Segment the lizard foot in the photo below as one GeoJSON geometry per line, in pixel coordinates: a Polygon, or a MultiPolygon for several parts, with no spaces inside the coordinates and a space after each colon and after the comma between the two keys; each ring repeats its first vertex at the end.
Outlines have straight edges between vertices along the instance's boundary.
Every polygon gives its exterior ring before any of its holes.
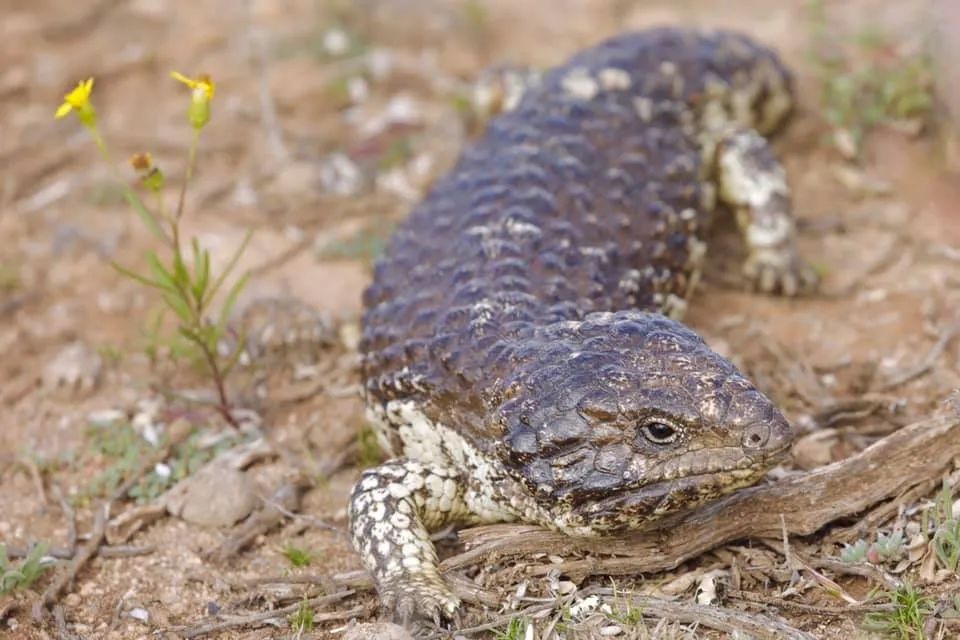
{"type": "Polygon", "coordinates": [[[802,259],[793,250],[778,248],[764,248],[753,251],[743,264],[743,274],[758,292],[793,296],[810,292],[818,286],[820,277],[816,270],[802,259]]]}
{"type": "Polygon", "coordinates": [[[447,621],[457,621],[459,611],[460,601],[437,576],[438,580],[431,580],[426,576],[407,575],[402,580],[380,585],[379,593],[383,608],[392,615],[394,621],[405,626],[409,626],[428,621],[439,627],[447,621]]]}

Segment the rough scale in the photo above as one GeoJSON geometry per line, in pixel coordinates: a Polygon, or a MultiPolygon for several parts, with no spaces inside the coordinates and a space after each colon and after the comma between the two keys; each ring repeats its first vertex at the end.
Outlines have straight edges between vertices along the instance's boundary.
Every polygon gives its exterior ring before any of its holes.
{"type": "Polygon", "coordinates": [[[698,278],[712,213],[717,202],[735,214],[748,252],[743,271],[759,290],[792,294],[814,285],[816,277],[797,255],[786,175],[764,138],[783,122],[792,105],[789,74],[772,52],[735,33],[660,29],[619,36],[581,53],[528,86],[518,104],[495,119],[398,230],[381,260],[365,297],[363,365],[367,403],[383,444],[396,458],[364,473],[354,490],[349,510],[354,544],[375,579],[383,605],[401,619],[452,615],[460,604],[442,579],[428,531],[449,524],[520,520],[588,537],[644,526],[665,514],[695,506],[758,480],[790,445],[791,429],[780,413],[745,377],[678,321],[698,278]]]}

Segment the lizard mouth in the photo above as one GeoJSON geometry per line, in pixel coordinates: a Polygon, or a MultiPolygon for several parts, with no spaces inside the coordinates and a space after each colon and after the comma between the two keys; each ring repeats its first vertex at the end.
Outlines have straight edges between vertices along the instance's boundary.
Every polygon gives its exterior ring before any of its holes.
{"type": "Polygon", "coordinates": [[[717,456],[718,451],[700,451],[701,456],[686,454],[664,464],[659,473],[646,476],[642,485],[625,488],[613,495],[583,502],[577,510],[585,523],[597,535],[647,528],[666,515],[688,510],[717,499],[736,490],[753,484],[770,468],[777,457],[766,455],[759,460],[744,456],[742,451],[736,450],[736,460],[732,449],[727,456],[717,456]]]}

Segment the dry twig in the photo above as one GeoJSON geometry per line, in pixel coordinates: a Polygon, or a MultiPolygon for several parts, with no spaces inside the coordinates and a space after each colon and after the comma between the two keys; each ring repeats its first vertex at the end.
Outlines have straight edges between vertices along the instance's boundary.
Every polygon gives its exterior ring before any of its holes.
{"type": "Polygon", "coordinates": [[[888,391],[928,373],[939,359],[950,343],[960,330],[960,323],[952,323],[941,331],[937,341],[925,357],[915,366],[901,372],[889,380],[880,387],[880,391],[888,391]]]}
{"type": "MultiPolygon", "coordinates": [[[[334,604],[352,595],[353,591],[344,591],[308,599],[274,610],[243,615],[231,616],[227,619],[169,628],[168,632],[174,633],[184,638],[195,638],[212,633],[240,627],[255,626],[264,621],[280,618],[295,613],[303,606],[312,607],[334,604]]],[[[370,605],[363,605],[340,611],[315,613],[313,617],[314,622],[321,622],[346,619],[370,613],[370,605]]]]}
{"type": "Polygon", "coordinates": [[[38,622],[43,620],[45,609],[56,603],[60,596],[75,579],[79,571],[97,552],[104,539],[106,526],[109,515],[109,503],[105,502],[98,507],[95,513],[95,519],[89,538],[85,544],[80,547],[65,569],[58,574],[42,594],[39,600],[34,603],[32,613],[34,620],[38,622]]]}

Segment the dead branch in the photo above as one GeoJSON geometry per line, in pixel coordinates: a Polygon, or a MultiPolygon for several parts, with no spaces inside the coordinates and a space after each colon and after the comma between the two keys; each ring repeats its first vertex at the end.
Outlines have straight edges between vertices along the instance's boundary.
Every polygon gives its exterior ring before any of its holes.
{"type": "Polygon", "coordinates": [[[72,506],[63,493],[58,484],[53,484],[53,492],[67,521],[68,530],[67,537],[67,548],[72,557],[76,551],[77,539],[77,524],[75,512],[72,506]]]}
{"type": "MultiPolygon", "coordinates": [[[[283,617],[295,613],[302,607],[313,607],[334,604],[353,594],[352,590],[307,599],[275,610],[231,616],[227,619],[221,619],[194,625],[188,625],[169,628],[165,631],[176,634],[184,638],[194,638],[216,632],[238,627],[257,626],[262,622],[283,617]]],[[[313,622],[320,622],[346,619],[370,613],[370,605],[361,605],[342,611],[314,613],[313,622]]]]}
{"type": "Polygon", "coordinates": [[[684,624],[696,624],[726,633],[773,640],[815,640],[815,636],[795,628],[780,619],[766,615],[750,613],[740,610],[639,595],[625,595],[621,592],[611,588],[594,588],[584,590],[584,594],[590,593],[603,596],[616,598],[642,610],[645,616],[669,619],[684,624]]]}
{"type": "MultiPolygon", "coordinates": [[[[152,553],[156,550],[155,545],[134,546],[130,545],[101,545],[97,551],[97,557],[108,559],[113,558],[121,558],[145,555],[152,553]]],[[[48,549],[45,555],[61,560],[72,560],[76,554],[76,546],[68,548],[54,548],[48,549]]],[[[7,554],[9,558],[24,558],[28,556],[30,549],[23,547],[7,547],[7,554]]]]}
{"type": "Polygon", "coordinates": [[[933,367],[954,338],[960,330],[960,323],[952,323],[941,331],[937,341],[922,361],[915,366],[901,372],[881,386],[880,391],[888,391],[928,373],[933,367]]]}
{"type": "Polygon", "coordinates": [[[79,548],[65,569],[56,576],[33,606],[32,613],[34,620],[38,622],[42,621],[45,609],[56,603],[60,596],[75,579],[81,568],[96,554],[104,539],[109,512],[109,503],[105,503],[96,509],[94,523],[89,538],[86,543],[79,548]]]}
{"type": "Polygon", "coordinates": [[[547,549],[560,556],[588,554],[586,558],[568,560],[562,563],[529,566],[528,572],[536,576],[556,569],[574,578],[592,575],[622,575],[668,570],[712,548],[739,539],[779,538],[783,526],[790,535],[803,536],[815,533],[830,522],[859,513],[880,502],[906,493],[913,487],[939,477],[955,457],[960,456],[960,417],[954,415],[931,418],[908,426],[879,441],[857,455],[810,472],[794,475],[767,485],[748,488],[694,512],[682,514],[661,523],[659,529],[605,538],[571,538],[561,533],[524,525],[490,525],[460,531],[468,550],[443,562],[444,570],[456,569],[494,557],[529,556],[547,549]]]}

